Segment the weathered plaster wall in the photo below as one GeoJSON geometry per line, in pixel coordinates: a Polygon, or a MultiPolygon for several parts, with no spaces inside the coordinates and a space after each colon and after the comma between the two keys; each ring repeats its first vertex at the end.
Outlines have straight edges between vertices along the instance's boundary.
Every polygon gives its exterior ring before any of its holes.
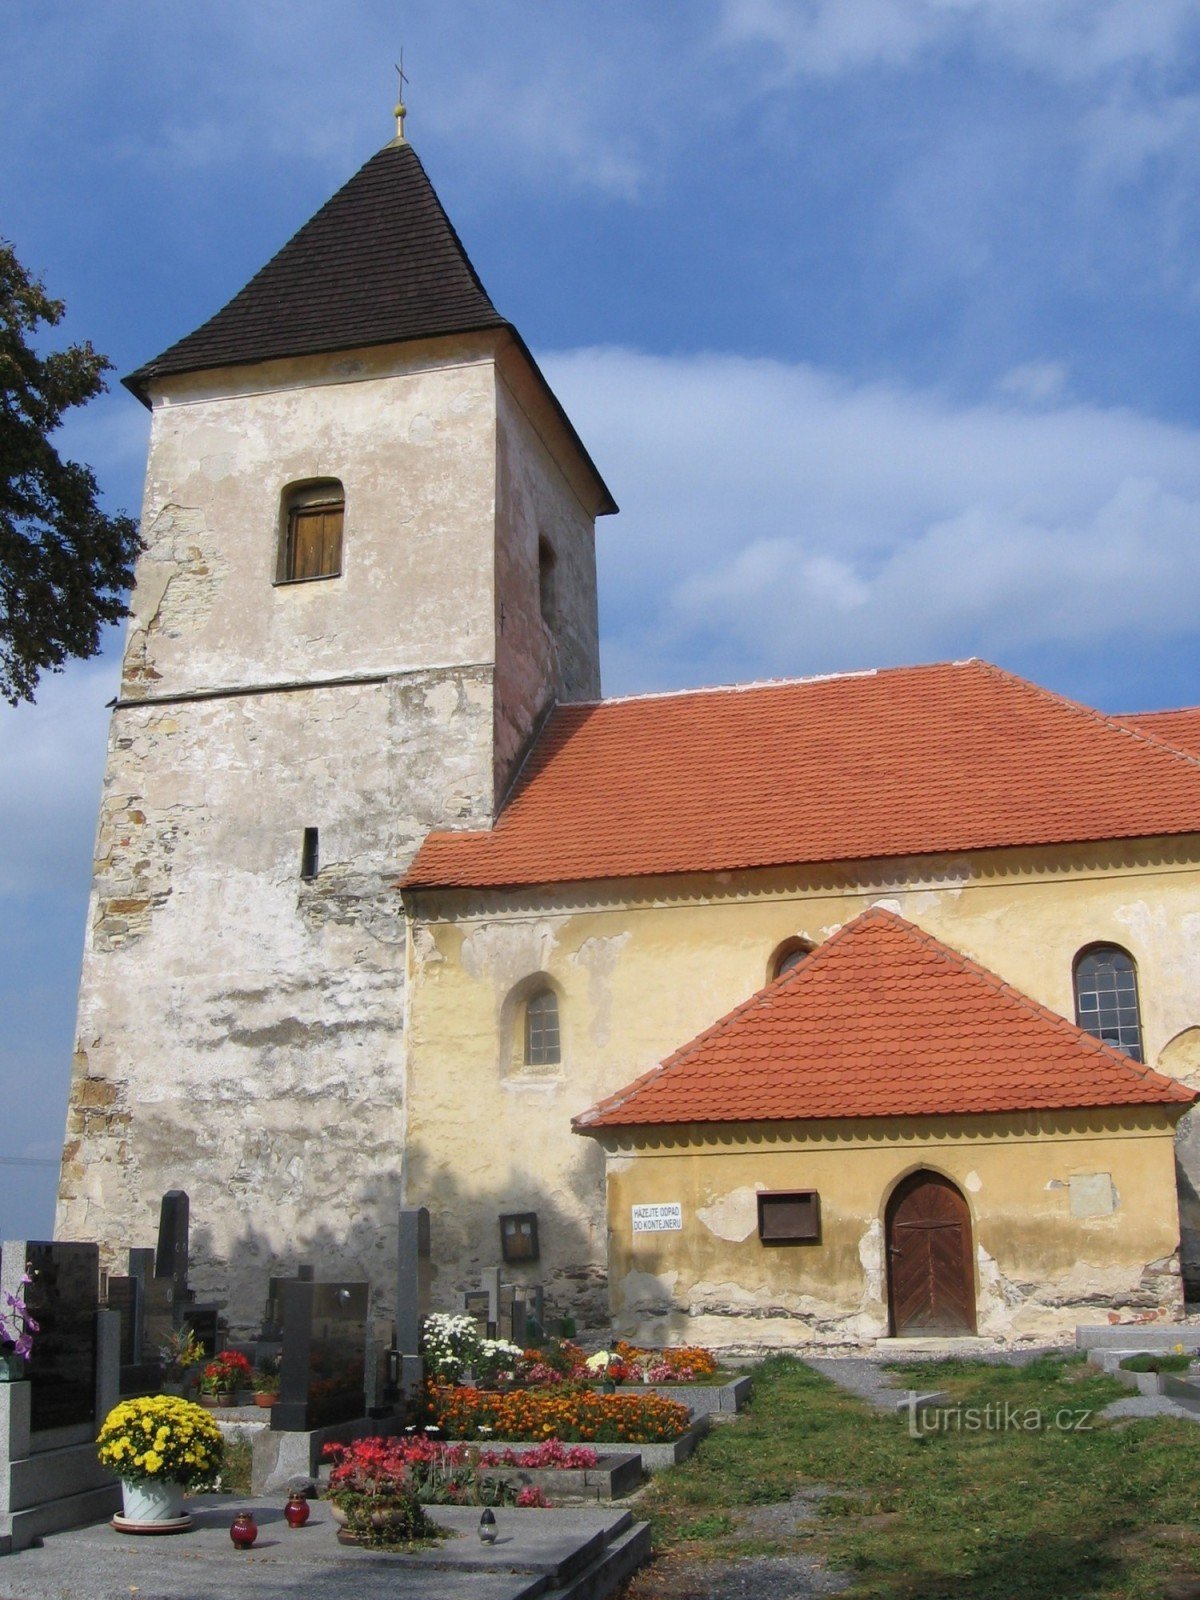
{"type": "Polygon", "coordinates": [[[57,1227],[61,1236],[101,1240],[113,1262],[127,1245],[154,1243],[159,1196],[178,1186],[192,1195],[195,1285],[229,1304],[234,1320],[253,1323],[261,1314],[266,1272],[307,1259],[391,1288],[393,1249],[387,1222],[400,1202],[403,1132],[404,923],[394,886],[397,870],[434,820],[485,820],[490,792],[491,684],[487,672],[473,669],[393,677],[382,683],[117,709],[102,807],[57,1227]],[[312,883],[300,879],[303,830],[319,829],[320,872],[312,883]]]}
{"type": "Polygon", "coordinates": [[[411,346],[172,378],[154,408],[143,517],[147,549],[138,565],[122,692],[129,697],[461,663],[493,661],[493,555],[496,461],[495,382],[491,352],[482,346],[444,341],[435,346],[411,346]],[[346,490],[342,576],[294,584],[275,584],[283,492],[289,485],[312,478],[337,478],[346,490]]]}
{"type": "Polygon", "coordinates": [[[522,517],[560,502],[562,473],[533,434],[507,425],[504,470],[519,485],[498,527],[495,338],[368,351],[170,379],[155,406],[143,521],[146,543],[131,609],[121,704],[114,710],[98,837],[57,1225],[60,1235],[100,1241],[112,1266],[130,1245],[154,1243],[158,1199],[168,1187],[186,1187],[192,1198],[194,1286],[226,1303],[235,1325],[258,1324],[268,1273],[311,1260],[320,1269],[370,1277],[381,1316],[393,1301],[395,1213],[402,1197],[406,1107],[404,1098],[405,924],[395,882],[430,828],[488,826],[496,789],[496,540],[537,545],[522,517]],[[294,585],[275,584],[283,489],[301,479],[337,477],[346,489],[342,575],[294,585]],[[301,881],[304,829],[319,830],[320,875],[301,881]]]}
{"type": "Polygon", "coordinates": [[[551,1284],[565,1299],[586,1284],[581,1310],[600,1319],[595,1288],[605,1262],[603,1190],[589,1141],[570,1133],[570,1117],[643,1072],[764,984],[774,950],[791,935],[819,942],[867,906],[883,902],[1061,1013],[1072,1015],[1071,964],[1079,948],[1100,939],[1129,947],[1138,964],[1148,1057],[1153,1064],[1169,1040],[1200,1019],[1200,957],[1195,840],[1179,846],[982,854],[972,860],[896,863],[883,872],[778,872],[487,896],[451,894],[412,897],[419,928],[411,953],[409,1134],[413,1199],[433,1198],[435,1174],[448,1196],[453,1178],[456,1217],[472,1216],[469,1229],[447,1219],[437,1248],[443,1302],[492,1258],[498,1210],[535,1209],[540,1212],[543,1262],[522,1272],[551,1284]],[[543,974],[559,992],[563,1041],[561,1067],[527,1076],[512,1069],[512,996],[535,974],[543,974]],[[497,1154],[464,1169],[463,1152],[478,1147],[497,1154]]]}
{"type": "Polygon", "coordinates": [[[608,1198],[614,1327],[637,1342],[732,1344],[862,1343],[888,1333],[885,1208],[896,1182],[918,1168],[932,1169],[959,1185],[972,1217],[978,1331],[1002,1339],[1053,1339],[1070,1334],[1076,1323],[1113,1310],[1123,1315],[1180,1312],[1171,1119],[1162,1113],[1131,1112],[1123,1116],[1072,1115],[826,1124],[809,1127],[726,1130],[718,1137],[684,1131],[672,1139],[609,1140],[608,1198]],[[757,1194],[763,1190],[817,1189],[821,1199],[821,1240],[812,1244],[764,1245],[757,1236],[757,1194]],[[682,1231],[632,1235],[630,1206],[681,1202],[682,1231]]]}
{"type": "Polygon", "coordinates": [[[593,498],[586,498],[588,485],[564,470],[564,444],[554,423],[526,386],[511,387],[502,370],[497,373],[496,600],[496,757],[498,798],[502,798],[509,780],[551,698],[566,702],[599,698],[600,682],[593,498]],[[539,540],[545,540],[554,552],[554,613],[548,623],[540,611],[539,540]]]}

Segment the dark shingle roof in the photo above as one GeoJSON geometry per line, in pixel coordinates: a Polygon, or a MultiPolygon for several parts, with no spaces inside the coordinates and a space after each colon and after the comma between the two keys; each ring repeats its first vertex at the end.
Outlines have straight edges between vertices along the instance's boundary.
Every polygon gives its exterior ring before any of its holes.
{"type": "Polygon", "coordinates": [[[488,297],[412,146],[395,142],[374,155],[222,310],[193,332],[129,376],[125,383],[142,399],[148,382],[159,375],[507,326],[488,297]]]}
{"type": "Polygon", "coordinates": [[[616,504],[567,416],[516,329],[495,309],[412,146],[395,140],[370,159],[224,308],[200,327],[122,380],[147,405],[149,383],[164,375],[491,329],[505,330],[512,336],[598,484],[598,515],[617,511],[616,504]]]}

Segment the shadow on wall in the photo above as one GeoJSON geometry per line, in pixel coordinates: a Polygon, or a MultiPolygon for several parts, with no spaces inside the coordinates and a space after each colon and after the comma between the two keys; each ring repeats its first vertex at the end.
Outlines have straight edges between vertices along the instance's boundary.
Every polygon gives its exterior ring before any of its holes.
{"type": "Polygon", "coordinates": [[[465,1153],[461,1170],[430,1159],[420,1144],[411,1144],[406,1154],[406,1203],[428,1207],[431,1220],[434,1309],[455,1309],[460,1291],[478,1286],[482,1270],[500,1265],[505,1282],[543,1285],[549,1316],[572,1315],[580,1329],[608,1327],[607,1238],[603,1152],[591,1141],[581,1140],[564,1187],[550,1190],[536,1173],[506,1165],[500,1152],[479,1149],[465,1153]],[[524,1264],[502,1261],[500,1217],[533,1212],[536,1216],[540,1259],[524,1264]]]}
{"type": "MultiPolygon", "coordinates": [[[[572,1315],[580,1330],[606,1328],[609,1321],[602,1151],[582,1141],[566,1195],[549,1191],[536,1175],[503,1165],[494,1151],[470,1152],[465,1174],[429,1161],[418,1145],[406,1152],[404,1204],[428,1207],[431,1221],[431,1310],[456,1310],[462,1290],[478,1288],[483,1271],[500,1265],[504,1282],[544,1286],[548,1316],[572,1315]],[[531,1213],[536,1214],[540,1259],[526,1263],[505,1263],[502,1258],[500,1216],[531,1213]]],[[[397,1171],[345,1195],[342,1228],[323,1223],[301,1231],[283,1248],[273,1229],[245,1223],[224,1258],[216,1252],[213,1234],[194,1204],[190,1254],[192,1285],[201,1301],[214,1299],[226,1310],[234,1334],[254,1333],[265,1309],[269,1277],[294,1276],[301,1263],[313,1265],[317,1279],[365,1280],[371,1284],[371,1317],[392,1320],[396,1309],[397,1216],[401,1201],[401,1179],[397,1171]]]]}

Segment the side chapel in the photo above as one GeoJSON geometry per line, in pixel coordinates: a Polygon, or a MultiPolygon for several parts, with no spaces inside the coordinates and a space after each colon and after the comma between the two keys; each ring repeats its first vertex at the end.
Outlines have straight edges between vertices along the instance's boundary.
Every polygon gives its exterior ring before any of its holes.
{"type": "Polygon", "coordinates": [[[1178,1313],[1185,1279],[1200,1279],[1200,888],[1200,709],[1109,717],[977,660],[614,700],[600,698],[594,531],[615,501],[517,330],[495,309],[402,129],[213,318],[125,380],[152,414],[140,560],[104,779],[56,1230],[100,1242],[110,1261],[151,1236],[158,1196],[176,1186],[191,1193],[195,1286],[245,1328],[257,1318],[265,1275],[309,1260],[323,1273],[368,1277],[387,1316],[399,1204],[432,1209],[435,1293],[444,1307],[501,1257],[580,1322],[651,1342],[780,1345],[857,1342],[918,1331],[1052,1338],[1082,1320],[1178,1313]]]}

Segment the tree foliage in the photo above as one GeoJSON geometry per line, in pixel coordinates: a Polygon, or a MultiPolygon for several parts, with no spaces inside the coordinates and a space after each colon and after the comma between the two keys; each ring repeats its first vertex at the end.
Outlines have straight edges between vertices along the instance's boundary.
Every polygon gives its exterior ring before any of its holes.
{"type": "Polygon", "coordinates": [[[107,516],[97,505],[97,483],[90,468],[61,458],[51,439],[65,412],[106,390],[103,374],[113,365],[86,342],[40,357],[31,341],[41,325],[58,325],[64,313],[64,303],[48,297],[41,281],[28,274],[9,244],[0,239],[0,695],[11,704],[32,699],[42,671],[57,671],[68,658],[86,658],[98,653],[102,627],[126,615],[125,599],[140,543],[135,521],[125,515],[107,516]]]}

